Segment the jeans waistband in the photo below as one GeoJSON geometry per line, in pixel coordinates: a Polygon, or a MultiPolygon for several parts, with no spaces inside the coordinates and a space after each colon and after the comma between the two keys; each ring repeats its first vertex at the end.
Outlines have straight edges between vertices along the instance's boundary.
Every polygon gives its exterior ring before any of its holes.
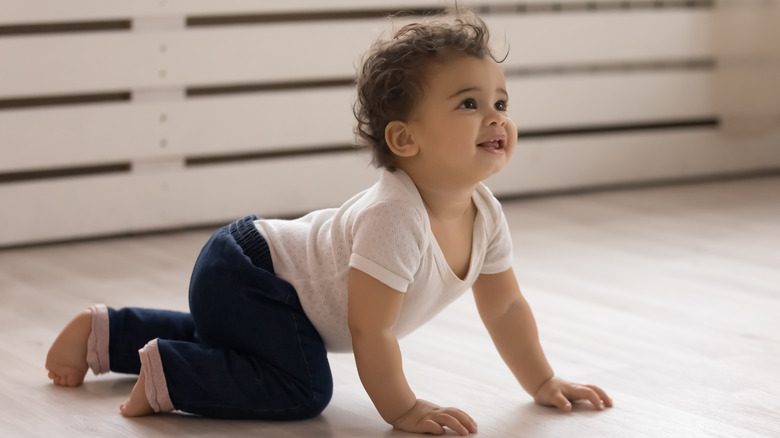
{"type": "Polygon", "coordinates": [[[253,265],[269,272],[274,273],[273,265],[269,247],[265,239],[255,227],[254,222],[258,217],[254,215],[249,215],[229,225],[229,231],[238,244],[242,249],[244,254],[249,257],[253,265]]]}

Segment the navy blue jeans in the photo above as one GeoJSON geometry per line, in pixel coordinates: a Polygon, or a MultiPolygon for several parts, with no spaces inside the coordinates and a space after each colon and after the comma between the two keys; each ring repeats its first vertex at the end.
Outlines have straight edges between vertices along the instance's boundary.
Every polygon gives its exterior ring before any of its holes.
{"type": "Polygon", "coordinates": [[[199,255],[192,274],[189,296],[190,313],[137,308],[109,309],[109,355],[111,371],[139,374],[140,370],[138,350],[156,337],[171,400],[177,410],[210,417],[244,419],[299,420],[319,415],[331,399],[333,384],[324,343],[316,330],[305,315],[293,285],[275,276],[267,244],[253,224],[254,216],[248,216],[215,232],[199,255]]]}

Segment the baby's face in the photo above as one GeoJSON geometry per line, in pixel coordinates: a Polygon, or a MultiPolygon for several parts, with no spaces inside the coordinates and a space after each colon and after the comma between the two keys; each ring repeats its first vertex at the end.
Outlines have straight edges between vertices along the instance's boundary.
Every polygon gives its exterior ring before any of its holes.
{"type": "Polygon", "coordinates": [[[426,68],[424,94],[411,116],[408,125],[419,150],[418,159],[424,160],[433,172],[441,173],[441,178],[456,178],[462,182],[481,181],[500,170],[507,163],[513,152],[517,141],[517,129],[507,112],[509,99],[503,72],[496,62],[489,58],[480,58],[464,55],[451,58],[443,62],[433,63],[426,68]]]}

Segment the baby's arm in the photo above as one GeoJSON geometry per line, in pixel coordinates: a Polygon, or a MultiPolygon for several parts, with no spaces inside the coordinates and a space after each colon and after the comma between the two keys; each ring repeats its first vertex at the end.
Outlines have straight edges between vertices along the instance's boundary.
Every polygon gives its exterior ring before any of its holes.
{"type": "Polygon", "coordinates": [[[466,413],[454,408],[443,408],[423,400],[418,400],[409,386],[402,369],[402,360],[399,346],[392,329],[395,323],[403,302],[404,295],[359,270],[353,268],[350,272],[348,288],[348,320],[358,373],[367,392],[382,418],[395,428],[409,432],[442,434],[444,425],[461,435],[476,432],[476,424],[466,413]]]}
{"type": "Polygon", "coordinates": [[[588,400],[598,409],[612,406],[612,401],[602,389],[592,385],[580,385],[555,377],[540,345],[537,327],[531,309],[521,293],[512,268],[499,274],[481,275],[472,287],[480,316],[501,356],[522,386],[539,404],[556,406],[565,412],[571,410],[571,401],[588,400]]]}

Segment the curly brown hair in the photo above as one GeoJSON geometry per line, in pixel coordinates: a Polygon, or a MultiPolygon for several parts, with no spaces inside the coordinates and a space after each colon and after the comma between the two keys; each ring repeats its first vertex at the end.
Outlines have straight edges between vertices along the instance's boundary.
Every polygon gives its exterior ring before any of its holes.
{"type": "Polygon", "coordinates": [[[432,62],[446,60],[448,56],[467,55],[481,58],[488,57],[499,63],[505,59],[498,60],[489,48],[489,32],[486,24],[474,12],[459,10],[448,11],[402,27],[388,39],[378,39],[365,55],[357,76],[357,99],[352,109],[357,121],[355,129],[359,149],[371,149],[373,154],[372,165],[394,171],[397,165],[397,158],[389,148],[385,138],[385,130],[389,122],[396,120],[406,120],[423,95],[425,67],[432,62]]]}

